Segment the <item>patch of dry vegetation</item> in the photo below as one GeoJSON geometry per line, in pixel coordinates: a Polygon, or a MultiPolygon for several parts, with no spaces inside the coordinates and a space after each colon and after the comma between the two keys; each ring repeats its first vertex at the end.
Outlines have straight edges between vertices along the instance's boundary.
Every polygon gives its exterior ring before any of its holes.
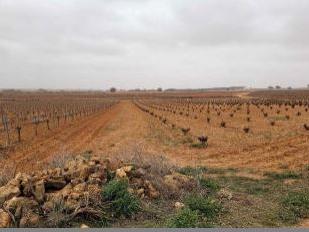
{"type": "Polygon", "coordinates": [[[88,153],[83,156],[64,156],[60,158],[47,169],[29,174],[19,173],[4,186],[0,188],[0,204],[1,210],[0,219],[8,219],[2,227],[66,227],[79,226],[80,222],[85,221],[92,226],[105,226],[125,222],[127,218],[137,217],[142,218],[158,215],[145,205],[158,202],[171,204],[169,209],[173,209],[175,201],[183,198],[184,194],[192,191],[198,185],[195,179],[176,172],[176,168],[161,156],[148,156],[138,149],[133,149],[124,157],[119,156],[112,159],[105,159],[88,153]]]}
{"type": "Polygon", "coordinates": [[[12,178],[14,178],[16,170],[16,166],[14,165],[5,165],[2,169],[1,167],[0,174],[0,187],[7,184],[12,178]]]}

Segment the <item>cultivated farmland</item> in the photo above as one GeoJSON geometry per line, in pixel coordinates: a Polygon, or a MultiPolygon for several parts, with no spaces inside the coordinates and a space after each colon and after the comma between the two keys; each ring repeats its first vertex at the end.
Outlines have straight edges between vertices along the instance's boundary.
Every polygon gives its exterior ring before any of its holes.
{"type": "MultiPolygon", "coordinates": [[[[110,226],[160,226],[183,227],[234,226],[247,227],[300,225],[309,214],[307,205],[309,150],[309,90],[289,90],[242,92],[230,91],[218,92],[136,92],[114,93],[86,92],[31,92],[3,91],[0,96],[1,123],[0,132],[0,145],[1,185],[5,185],[2,191],[8,191],[11,179],[20,181],[20,192],[15,196],[34,199],[39,203],[40,213],[32,212],[38,221],[45,221],[40,225],[58,227],[62,222],[67,226],[79,226],[82,215],[87,215],[93,220],[85,222],[98,227],[98,220],[110,226]],[[131,191],[123,196],[132,203],[132,212],[115,205],[118,211],[101,219],[102,205],[91,202],[86,207],[80,202],[88,188],[95,188],[99,194],[94,202],[113,202],[113,189],[124,188],[131,191]],[[51,217],[50,212],[44,211],[47,205],[55,203],[51,194],[60,195],[64,205],[70,213],[64,217],[71,220],[57,222],[43,219],[51,217]],[[26,180],[34,186],[43,180],[44,190],[41,198],[30,190],[25,192],[26,180]],[[300,215],[289,202],[295,198],[303,200],[300,207],[304,207],[300,215]],[[77,193],[74,187],[82,183],[86,185],[77,193]],[[181,218],[186,218],[191,224],[184,224],[181,218]],[[66,188],[72,188],[71,192],[63,195],[66,188]],[[123,179],[129,180],[125,184],[119,181],[123,179]],[[108,189],[100,193],[102,187],[108,189]],[[166,214],[174,215],[167,219],[166,214]],[[140,220],[132,221],[132,217],[140,220]]],[[[7,195],[3,195],[0,188],[0,202],[7,211],[7,195]]],[[[28,226],[26,222],[21,220],[19,225],[28,226]]],[[[0,211],[0,216],[6,214],[0,211]]]]}

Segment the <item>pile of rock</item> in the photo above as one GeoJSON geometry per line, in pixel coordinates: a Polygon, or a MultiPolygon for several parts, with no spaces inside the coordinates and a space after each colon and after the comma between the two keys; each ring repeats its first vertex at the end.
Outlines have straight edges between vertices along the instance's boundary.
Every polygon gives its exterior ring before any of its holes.
{"type": "MultiPolygon", "coordinates": [[[[113,163],[107,159],[101,159],[95,156],[88,159],[79,155],[73,160],[68,160],[63,168],[57,168],[41,171],[34,172],[30,174],[19,173],[4,186],[0,187],[0,227],[35,227],[44,226],[44,221],[48,220],[48,216],[58,207],[63,208],[68,215],[75,216],[86,211],[97,205],[102,201],[101,196],[101,191],[107,181],[112,178],[122,179],[127,178],[131,188],[127,190],[143,198],[155,199],[159,197],[160,193],[151,181],[145,177],[147,172],[146,167],[138,167],[135,165],[126,165],[121,162],[113,163]]],[[[173,174],[163,177],[167,184],[172,189],[176,191],[183,182],[190,182],[189,178],[179,174],[173,174]]]]}

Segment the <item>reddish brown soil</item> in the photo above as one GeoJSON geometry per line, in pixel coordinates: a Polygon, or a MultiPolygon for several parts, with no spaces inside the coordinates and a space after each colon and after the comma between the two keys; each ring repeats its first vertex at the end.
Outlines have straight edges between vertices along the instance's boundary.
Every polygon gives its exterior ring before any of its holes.
{"type": "Polygon", "coordinates": [[[309,133],[296,133],[292,136],[278,138],[274,143],[259,143],[252,145],[252,138],[249,140],[243,139],[243,136],[239,137],[239,142],[244,143],[240,147],[245,148],[248,141],[248,149],[231,148],[231,146],[224,146],[220,147],[220,142],[211,144],[209,148],[203,149],[192,148],[187,144],[180,142],[183,138],[180,132],[162,124],[156,119],[138,109],[131,101],[122,101],[114,106],[108,111],[96,114],[88,118],[73,123],[62,129],[58,129],[29,141],[25,141],[21,144],[8,151],[3,151],[5,158],[0,159],[0,166],[15,163],[18,171],[29,171],[45,167],[51,160],[64,153],[73,154],[78,154],[90,150],[97,154],[107,155],[111,156],[120,154],[125,155],[133,147],[142,147],[145,151],[168,157],[175,163],[182,166],[189,165],[202,165],[216,167],[226,167],[251,169],[259,171],[272,170],[277,170],[284,166],[291,169],[298,168],[309,163],[309,133]]]}
{"type": "Polygon", "coordinates": [[[31,141],[25,141],[18,145],[14,146],[7,151],[4,151],[4,159],[0,160],[0,165],[8,165],[13,162],[16,165],[17,171],[29,171],[41,167],[45,159],[66,153],[78,153],[86,150],[89,143],[95,139],[100,131],[104,128],[113,117],[118,114],[120,107],[118,105],[109,111],[101,113],[98,113],[85,119],[74,122],[62,128],[59,128],[45,134],[40,134],[31,141]]]}

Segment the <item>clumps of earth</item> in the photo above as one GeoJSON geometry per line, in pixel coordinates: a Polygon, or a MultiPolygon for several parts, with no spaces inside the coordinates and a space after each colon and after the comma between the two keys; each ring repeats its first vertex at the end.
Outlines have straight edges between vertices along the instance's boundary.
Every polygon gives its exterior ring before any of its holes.
{"type": "MultiPolygon", "coordinates": [[[[113,203],[117,202],[116,198],[122,190],[111,190],[106,187],[109,183],[120,181],[127,183],[125,191],[139,200],[150,200],[159,198],[166,194],[176,194],[183,188],[194,188],[194,179],[176,172],[172,171],[161,176],[151,176],[150,165],[146,166],[113,161],[95,156],[88,158],[82,156],[78,156],[73,159],[68,160],[62,168],[56,168],[40,171],[36,171],[30,174],[23,173],[19,173],[4,186],[0,187],[0,228],[15,227],[59,227],[59,223],[72,220],[77,217],[90,218],[97,220],[102,220],[102,216],[113,203]]],[[[127,211],[131,208],[127,207],[127,211]]]]}

